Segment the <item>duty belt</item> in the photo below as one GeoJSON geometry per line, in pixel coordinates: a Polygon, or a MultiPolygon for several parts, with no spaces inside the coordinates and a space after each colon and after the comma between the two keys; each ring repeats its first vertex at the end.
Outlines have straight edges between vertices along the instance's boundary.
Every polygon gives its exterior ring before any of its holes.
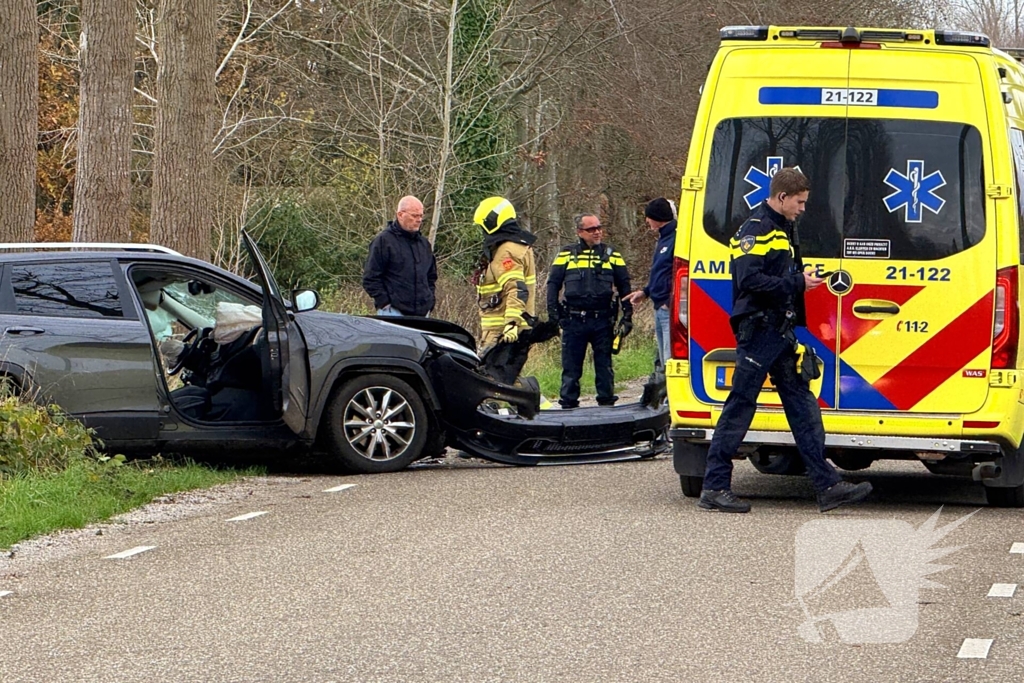
{"type": "Polygon", "coordinates": [[[567,314],[573,317],[586,318],[592,318],[596,319],[612,317],[613,313],[612,311],[603,309],[573,309],[571,308],[567,310],[567,314]]]}
{"type": "Polygon", "coordinates": [[[796,316],[795,312],[788,310],[779,310],[773,309],[758,312],[751,315],[752,319],[763,319],[767,325],[776,329],[784,334],[792,330],[795,326],[796,316]]]}

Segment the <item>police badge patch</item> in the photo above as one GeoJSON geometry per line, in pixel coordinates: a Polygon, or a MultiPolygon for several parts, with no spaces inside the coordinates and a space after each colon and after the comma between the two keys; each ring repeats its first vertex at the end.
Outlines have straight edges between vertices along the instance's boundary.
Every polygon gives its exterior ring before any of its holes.
{"type": "Polygon", "coordinates": [[[740,248],[743,253],[749,253],[753,248],[755,244],[755,236],[745,236],[739,240],[739,244],[740,248]]]}

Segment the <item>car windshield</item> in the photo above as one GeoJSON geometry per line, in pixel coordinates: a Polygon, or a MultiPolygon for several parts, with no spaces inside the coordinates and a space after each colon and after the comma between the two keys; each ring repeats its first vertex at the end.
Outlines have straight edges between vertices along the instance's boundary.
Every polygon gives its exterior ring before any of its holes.
{"type": "Polygon", "coordinates": [[[215,288],[211,285],[195,280],[177,281],[164,286],[163,289],[164,295],[172,298],[178,303],[186,307],[203,319],[205,323],[203,327],[214,326],[216,307],[218,303],[224,302],[251,305],[253,302],[241,298],[228,291],[215,288]]]}
{"type": "Polygon", "coordinates": [[[860,249],[871,243],[885,243],[890,259],[931,260],[943,258],[978,245],[985,233],[982,137],[976,128],[961,123],[880,119],[769,117],[722,120],[716,127],[709,162],[703,218],[704,231],[725,245],[755,206],[766,198],[771,177],[782,166],[798,166],[810,179],[811,190],[805,213],[799,224],[800,245],[803,256],[828,257],[858,256],[850,251],[852,245],[860,249]]]}

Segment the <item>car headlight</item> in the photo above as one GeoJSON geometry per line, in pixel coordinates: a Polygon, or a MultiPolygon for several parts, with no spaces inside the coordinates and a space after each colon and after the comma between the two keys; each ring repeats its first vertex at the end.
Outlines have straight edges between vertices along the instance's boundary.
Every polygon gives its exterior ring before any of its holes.
{"type": "Polygon", "coordinates": [[[425,336],[430,343],[445,350],[469,357],[479,362],[480,358],[471,348],[447,338],[439,336],[426,334],[425,336]]]}

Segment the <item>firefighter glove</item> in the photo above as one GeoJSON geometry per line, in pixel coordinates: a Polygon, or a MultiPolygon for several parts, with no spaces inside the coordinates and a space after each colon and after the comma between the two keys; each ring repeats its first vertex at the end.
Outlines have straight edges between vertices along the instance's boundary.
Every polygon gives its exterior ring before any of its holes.
{"type": "Polygon", "coordinates": [[[633,324],[630,317],[623,317],[619,323],[619,335],[623,338],[629,335],[633,328],[633,324]]]}
{"type": "Polygon", "coordinates": [[[509,321],[505,325],[502,332],[502,341],[509,343],[513,343],[518,339],[519,333],[519,327],[517,322],[513,321],[509,321]]]}

